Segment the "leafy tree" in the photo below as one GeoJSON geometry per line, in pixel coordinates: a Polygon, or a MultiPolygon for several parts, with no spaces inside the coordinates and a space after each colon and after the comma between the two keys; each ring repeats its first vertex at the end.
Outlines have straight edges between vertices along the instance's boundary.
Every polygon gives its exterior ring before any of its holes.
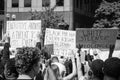
{"type": "Polygon", "coordinates": [[[0,14],[4,14],[4,0],[0,0],[0,14]]]}
{"type": "Polygon", "coordinates": [[[31,12],[31,20],[41,20],[42,22],[42,27],[40,28],[42,28],[41,32],[42,30],[42,35],[40,35],[40,36],[43,41],[44,44],[45,29],[48,28],[60,29],[59,28],[58,23],[62,22],[63,17],[62,13],[61,15],[54,11],[54,9],[57,7],[55,6],[52,8],[48,7],[44,7],[43,10],[45,11],[36,11],[32,12],[31,10],[30,14],[31,12]]]}
{"type": "MultiPolygon", "coordinates": [[[[94,16],[96,19],[95,23],[93,24],[93,28],[119,28],[120,30],[120,0],[103,0],[98,9],[96,9],[95,14],[95,16],[94,16]]],[[[115,47],[115,45],[110,45],[109,54],[109,58],[112,57],[113,52],[115,47]]]]}
{"type": "Polygon", "coordinates": [[[95,14],[96,21],[95,22],[93,25],[94,28],[110,28],[115,27],[119,28],[120,22],[120,0],[105,0],[107,1],[103,0],[98,9],[96,9],[95,14]]]}
{"type": "Polygon", "coordinates": [[[41,20],[42,22],[42,29],[44,32],[44,29],[49,28],[60,28],[58,26],[58,22],[59,24],[62,20],[62,15],[56,14],[58,13],[53,10],[57,7],[55,5],[53,8],[47,7],[44,8],[45,11],[40,12],[42,11],[37,12],[39,11],[31,12],[30,11],[31,15],[31,20],[41,20]]]}

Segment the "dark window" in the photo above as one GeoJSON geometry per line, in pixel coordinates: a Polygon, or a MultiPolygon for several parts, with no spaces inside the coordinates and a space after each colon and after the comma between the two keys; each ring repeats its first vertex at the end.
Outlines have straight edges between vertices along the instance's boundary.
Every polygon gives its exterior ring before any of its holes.
{"type": "Polygon", "coordinates": [[[56,0],[56,5],[59,6],[64,6],[64,0],[56,0]]]}
{"type": "Polygon", "coordinates": [[[0,21],[0,41],[2,38],[2,31],[3,25],[3,21],[0,21]]]}
{"type": "Polygon", "coordinates": [[[0,0],[0,14],[4,14],[4,0],[0,0]]]}
{"type": "Polygon", "coordinates": [[[80,2],[80,8],[82,9],[83,2],[84,1],[80,0],[79,4],[80,2]]]}
{"type": "Polygon", "coordinates": [[[31,7],[31,0],[24,0],[24,7],[31,7]]]}
{"type": "Polygon", "coordinates": [[[79,0],[76,0],[76,8],[79,8],[79,0]]]}
{"type": "Polygon", "coordinates": [[[12,7],[18,7],[19,5],[19,0],[12,0],[12,7]]]}
{"type": "Polygon", "coordinates": [[[49,7],[50,5],[50,0],[42,0],[42,6],[45,7],[49,7]]]}
{"type": "Polygon", "coordinates": [[[84,0],[84,3],[87,4],[89,3],[89,0],[84,0]]]}

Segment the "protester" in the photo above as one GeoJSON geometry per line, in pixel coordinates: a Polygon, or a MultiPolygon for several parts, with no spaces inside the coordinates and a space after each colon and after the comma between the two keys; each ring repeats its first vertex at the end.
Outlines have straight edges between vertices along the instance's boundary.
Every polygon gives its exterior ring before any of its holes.
{"type": "Polygon", "coordinates": [[[11,53],[9,49],[10,48],[10,44],[9,43],[5,43],[4,47],[1,52],[2,58],[1,59],[3,63],[4,66],[6,62],[10,59],[10,55],[11,53]]]}
{"type": "Polygon", "coordinates": [[[0,42],[1,43],[4,45],[5,43],[9,43],[10,45],[10,37],[9,33],[5,33],[7,34],[4,34],[2,40],[0,42]]]}
{"type": "Polygon", "coordinates": [[[5,79],[4,74],[4,66],[2,62],[0,62],[0,80],[4,80],[5,79]]]}
{"type": "Polygon", "coordinates": [[[36,45],[37,48],[41,50],[41,42],[37,42],[36,45]]]}
{"type": "MultiPolygon", "coordinates": [[[[57,59],[59,58],[54,57],[54,59],[52,57],[53,61],[55,59],[55,61],[56,61],[58,62],[54,62],[52,64],[52,65],[56,66],[56,70],[55,75],[56,75],[58,80],[70,80],[74,78],[75,76],[77,71],[76,70],[75,57],[74,55],[71,56],[72,62],[72,73],[71,73],[66,76],[66,70],[65,65],[64,65],[60,63],[59,63],[57,59]],[[56,74],[56,72],[57,72],[57,73],[56,74]],[[59,72],[59,73],[58,74],[58,72],[59,72]]],[[[73,51],[72,54],[74,54],[73,51]]]]}
{"type": "Polygon", "coordinates": [[[15,65],[17,70],[19,74],[18,79],[17,77],[18,80],[21,79],[26,79],[33,80],[36,75],[37,75],[39,71],[39,66],[40,68],[39,64],[40,56],[40,50],[36,48],[28,47],[24,47],[20,49],[19,49],[15,57],[15,65]]]}
{"type": "Polygon", "coordinates": [[[59,67],[57,65],[53,64],[52,63],[51,68],[53,71],[55,75],[55,76],[57,80],[60,76],[60,74],[59,67]]]}
{"type": "Polygon", "coordinates": [[[66,56],[61,56],[60,58],[56,55],[55,55],[52,57],[51,58],[52,54],[50,54],[49,49],[46,48],[48,47],[41,47],[42,42],[37,42],[36,46],[34,47],[27,47],[17,48],[16,51],[15,59],[10,59],[10,55],[11,53],[9,49],[10,48],[9,39],[0,53],[0,59],[1,57],[0,66],[0,80],[40,80],[120,80],[120,59],[118,58],[113,57],[108,59],[104,62],[100,58],[99,53],[98,55],[97,51],[93,51],[93,55],[91,55],[90,51],[90,49],[88,53],[85,49],[84,54],[85,53],[84,57],[80,54],[84,53],[81,51],[82,46],[80,44],[78,48],[79,49],[73,50],[71,52],[71,57],[66,58],[66,56]]]}
{"type": "Polygon", "coordinates": [[[107,58],[109,59],[105,60],[103,69],[104,75],[104,80],[119,80],[120,76],[120,59],[115,57],[110,57],[112,58],[107,58]]]}
{"type": "Polygon", "coordinates": [[[90,66],[91,72],[93,74],[90,75],[92,79],[97,80],[103,80],[104,75],[102,70],[103,68],[103,64],[104,64],[103,60],[99,59],[97,59],[93,61],[90,66]]]}
{"type": "Polygon", "coordinates": [[[45,71],[44,80],[58,80],[55,75],[54,71],[53,70],[50,66],[50,64],[46,69],[45,71]]]}
{"type": "Polygon", "coordinates": [[[51,60],[52,60],[52,63],[57,62],[59,62],[59,60],[57,56],[53,56],[51,60]]]}
{"type": "Polygon", "coordinates": [[[4,73],[6,80],[16,80],[18,77],[18,73],[15,66],[15,59],[13,58],[9,60],[5,65],[4,73]]]}
{"type": "MultiPolygon", "coordinates": [[[[82,68],[81,60],[81,56],[78,54],[81,54],[81,51],[80,53],[76,53],[77,61],[77,66],[78,76],[78,80],[103,80],[103,76],[104,76],[102,71],[103,65],[104,62],[102,60],[98,59],[92,61],[89,65],[90,67],[89,72],[87,72],[84,76],[82,71],[81,67],[82,68]]],[[[91,59],[89,58],[87,58],[87,61],[91,61],[91,59]]]]}
{"type": "Polygon", "coordinates": [[[71,72],[72,74],[72,63],[71,59],[69,59],[67,58],[65,62],[64,63],[64,64],[66,68],[66,76],[70,74],[71,72]]]}
{"type": "Polygon", "coordinates": [[[44,80],[42,71],[40,70],[38,74],[36,76],[35,80],[44,80]]]}
{"type": "Polygon", "coordinates": [[[59,70],[59,73],[63,78],[66,74],[66,69],[65,65],[62,64],[58,62],[54,62],[53,64],[52,62],[52,65],[56,65],[57,66],[59,70]]]}

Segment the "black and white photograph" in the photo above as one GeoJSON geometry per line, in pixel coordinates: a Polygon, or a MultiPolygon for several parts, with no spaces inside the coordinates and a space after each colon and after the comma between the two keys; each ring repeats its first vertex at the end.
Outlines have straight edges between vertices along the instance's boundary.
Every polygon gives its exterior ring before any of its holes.
{"type": "Polygon", "coordinates": [[[120,80],[120,0],[0,0],[0,80],[120,80]]]}

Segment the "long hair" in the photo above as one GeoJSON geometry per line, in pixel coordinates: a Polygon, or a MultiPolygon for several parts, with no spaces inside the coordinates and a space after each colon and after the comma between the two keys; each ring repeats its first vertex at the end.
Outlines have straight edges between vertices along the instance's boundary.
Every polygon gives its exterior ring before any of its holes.
{"type": "Polygon", "coordinates": [[[51,67],[57,79],[60,77],[60,72],[58,66],[54,64],[52,64],[51,67]]]}

